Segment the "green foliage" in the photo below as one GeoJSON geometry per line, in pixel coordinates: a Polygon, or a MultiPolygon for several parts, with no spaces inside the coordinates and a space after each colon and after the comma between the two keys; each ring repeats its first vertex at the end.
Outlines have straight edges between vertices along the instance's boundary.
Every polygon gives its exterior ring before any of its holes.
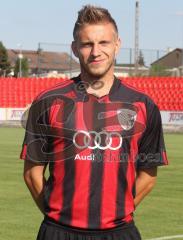
{"type": "MultiPolygon", "coordinates": [[[[28,77],[29,69],[28,61],[26,57],[25,59],[24,56],[21,60],[21,67],[22,77],[28,77]]],[[[19,74],[20,68],[20,60],[18,57],[15,64],[14,73],[15,77],[16,77],[20,76],[20,72],[19,74]]]]}
{"type": "Polygon", "coordinates": [[[0,76],[6,76],[10,71],[10,64],[8,60],[8,54],[6,49],[2,42],[0,40],[0,76]]]}
{"type": "Polygon", "coordinates": [[[141,66],[145,66],[145,64],[144,57],[142,51],[140,51],[139,54],[138,61],[138,65],[141,66]]]}
{"type": "Polygon", "coordinates": [[[149,74],[149,76],[171,76],[171,74],[168,70],[167,72],[167,68],[161,65],[155,65],[151,66],[149,74]]]}

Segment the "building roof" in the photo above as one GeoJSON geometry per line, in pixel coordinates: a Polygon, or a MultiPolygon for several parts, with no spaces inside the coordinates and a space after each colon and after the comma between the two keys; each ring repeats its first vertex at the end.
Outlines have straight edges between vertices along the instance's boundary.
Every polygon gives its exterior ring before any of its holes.
{"type": "MultiPolygon", "coordinates": [[[[31,69],[37,69],[52,70],[63,71],[71,69],[77,69],[79,68],[79,64],[75,59],[71,58],[69,54],[65,52],[53,52],[43,51],[37,52],[39,51],[26,50],[22,50],[21,52],[23,56],[27,58],[28,60],[30,70],[31,69]]],[[[20,50],[12,49],[8,49],[8,54],[9,60],[12,66],[14,66],[19,54],[20,54],[20,50]]]]}
{"type": "Polygon", "coordinates": [[[157,65],[162,66],[168,68],[177,68],[183,65],[183,49],[177,48],[173,50],[167,53],[167,54],[155,61],[151,64],[152,66],[157,65]]]}

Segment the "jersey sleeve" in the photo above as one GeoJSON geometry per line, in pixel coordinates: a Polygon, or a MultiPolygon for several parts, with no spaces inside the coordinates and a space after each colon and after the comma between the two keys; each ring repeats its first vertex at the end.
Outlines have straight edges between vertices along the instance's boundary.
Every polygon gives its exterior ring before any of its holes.
{"type": "Polygon", "coordinates": [[[48,118],[44,102],[35,100],[32,104],[29,110],[28,117],[26,124],[25,134],[21,152],[20,157],[22,159],[34,162],[43,164],[47,163],[47,159],[48,145],[48,133],[47,129],[48,123],[48,118]]]}
{"type": "Polygon", "coordinates": [[[145,130],[139,142],[138,154],[137,161],[137,169],[149,168],[157,166],[166,165],[168,164],[165,147],[163,134],[162,123],[160,112],[157,106],[153,103],[152,102],[149,106],[148,104],[147,113],[147,125],[145,130]]]}

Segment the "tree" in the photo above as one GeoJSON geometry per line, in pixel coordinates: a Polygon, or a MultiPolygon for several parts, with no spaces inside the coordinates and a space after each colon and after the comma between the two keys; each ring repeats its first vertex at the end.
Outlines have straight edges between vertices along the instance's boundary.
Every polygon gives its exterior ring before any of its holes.
{"type": "Polygon", "coordinates": [[[165,66],[159,65],[155,65],[151,66],[149,74],[149,76],[171,76],[171,73],[168,71],[167,70],[165,66]]]}
{"type": "Polygon", "coordinates": [[[6,49],[1,41],[0,42],[0,76],[6,76],[10,71],[10,64],[8,60],[8,54],[6,49]]]}
{"type": "Polygon", "coordinates": [[[139,52],[138,61],[138,65],[141,66],[145,66],[144,57],[142,51],[139,52]]]}
{"type": "MultiPolygon", "coordinates": [[[[22,77],[27,77],[28,75],[29,69],[28,62],[27,58],[23,57],[21,60],[21,69],[22,77]]],[[[18,57],[15,64],[14,72],[14,76],[16,77],[20,76],[20,60],[18,57]]]]}

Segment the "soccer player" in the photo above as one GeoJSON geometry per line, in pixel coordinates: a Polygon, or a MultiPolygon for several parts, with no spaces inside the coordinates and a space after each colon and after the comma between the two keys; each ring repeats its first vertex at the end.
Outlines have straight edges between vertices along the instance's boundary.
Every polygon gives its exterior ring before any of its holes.
{"type": "Polygon", "coordinates": [[[135,209],[146,195],[151,191],[155,184],[157,175],[157,166],[167,164],[160,113],[156,105],[149,97],[127,85],[123,80],[117,79],[114,75],[114,66],[115,58],[120,48],[120,40],[116,23],[107,9],[86,5],[79,11],[77,20],[74,27],[73,35],[72,50],[80,62],[81,72],[79,76],[61,83],[49,90],[41,93],[32,104],[26,126],[26,133],[20,158],[25,159],[24,172],[24,178],[35,202],[44,216],[38,235],[37,240],[77,240],[105,239],[136,240],[141,239],[140,234],[134,223],[133,214],[135,209]],[[47,180],[44,173],[48,165],[49,175],[47,180]]]}

